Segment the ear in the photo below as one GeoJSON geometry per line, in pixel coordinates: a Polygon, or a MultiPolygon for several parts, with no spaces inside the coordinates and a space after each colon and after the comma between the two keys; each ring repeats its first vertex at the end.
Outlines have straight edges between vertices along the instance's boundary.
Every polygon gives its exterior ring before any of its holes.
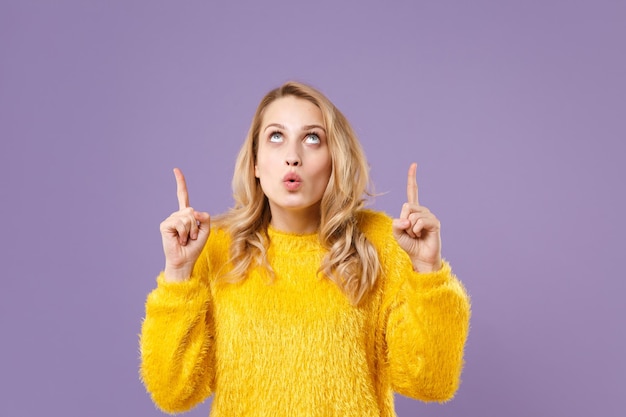
{"type": "Polygon", "coordinates": [[[258,165],[255,164],[254,169],[255,167],[255,176],[256,178],[260,178],[258,170],[258,165]]]}

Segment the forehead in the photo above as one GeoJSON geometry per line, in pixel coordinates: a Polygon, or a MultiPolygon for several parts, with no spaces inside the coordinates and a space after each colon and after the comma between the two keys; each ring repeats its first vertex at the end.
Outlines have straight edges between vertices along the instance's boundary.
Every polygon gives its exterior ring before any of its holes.
{"type": "Polygon", "coordinates": [[[324,125],[322,112],[317,106],[308,100],[292,96],[287,96],[276,99],[264,109],[261,125],[263,126],[274,123],[282,124],[294,128],[305,125],[324,125]]]}

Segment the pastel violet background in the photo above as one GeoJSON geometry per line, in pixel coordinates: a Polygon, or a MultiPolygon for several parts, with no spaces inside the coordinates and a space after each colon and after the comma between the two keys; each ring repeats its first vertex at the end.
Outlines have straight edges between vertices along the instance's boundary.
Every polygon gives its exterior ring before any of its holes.
{"type": "MultiPolygon", "coordinates": [[[[0,165],[2,230],[0,296],[0,416],[160,416],[138,379],[138,337],[145,299],[163,262],[157,224],[177,207],[172,167],[180,166],[188,177],[192,205],[216,214],[231,206],[230,180],[235,156],[259,99],[268,90],[291,78],[318,86],[345,112],[363,141],[379,196],[371,206],[397,215],[405,195],[406,168],[417,160],[421,202],[438,215],[443,225],[444,253],[472,295],[473,315],[462,385],[455,399],[445,405],[427,404],[397,396],[398,416],[626,416],[626,368],[624,242],[626,126],[626,3],[622,1],[285,1],[211,2],[189,1],[1,1],[0,8],[0,165]]],[[[187,415],[207,417],[210,399],[187,415]]]]}

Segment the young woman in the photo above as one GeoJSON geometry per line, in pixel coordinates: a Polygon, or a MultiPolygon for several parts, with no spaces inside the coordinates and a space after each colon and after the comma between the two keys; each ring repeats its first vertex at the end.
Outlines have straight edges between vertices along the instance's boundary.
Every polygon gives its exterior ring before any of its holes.
{"type": "Polygon", "coordinates": [[[235,207],[215,220],[190,206],[184,175],[175,169],[179,209],[160,224],[166,261],[156,289],[148,295],[141,337],[141,378],[156,404],[167,413],[188,410],[214,393],[211,416],[394,416],[393,392],[426,401],[447,401],[458,388],[470,315],[468,296],[441,256],[440,223],[434,215],[419,203],[414,163],[408,170],[407,199],[397,219],[363,208],[368,182],[368,167],[359,142],[345,117],[323,94],[308,86],[292,81],[268,93],[260,103],[236,163],[233,181],[235,207]]]}

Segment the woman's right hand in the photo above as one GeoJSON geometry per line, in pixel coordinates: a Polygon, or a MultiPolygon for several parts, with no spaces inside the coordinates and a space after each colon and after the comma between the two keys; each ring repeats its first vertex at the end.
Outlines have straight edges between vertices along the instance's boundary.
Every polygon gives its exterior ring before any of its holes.
{"type": "Polygon", "coordinates": [[[161,223],[160,228],[166,261],[164,273],[166,281],[184,281],[190,277],[195,263],[207,241],[210,231],[210,217],[208,213],[195,211],[189,204],[189,200],[185,177],[179,169],[175,167],[174,174],[176,179],[179,210],[173,213],[161,223]]]}

